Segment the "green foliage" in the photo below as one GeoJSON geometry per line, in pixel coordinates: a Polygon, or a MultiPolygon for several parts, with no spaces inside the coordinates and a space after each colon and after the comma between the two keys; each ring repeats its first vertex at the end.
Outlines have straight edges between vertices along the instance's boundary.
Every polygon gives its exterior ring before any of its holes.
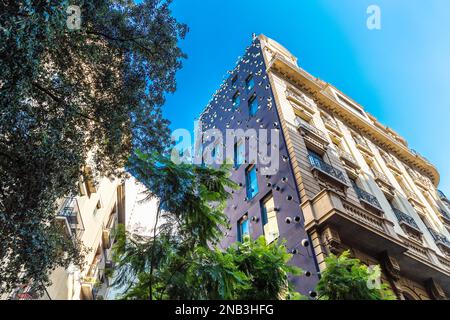
{"type": "Polygon", "coordinates": [[[325,259],[326,267],[317,286],[320,299],[329,300],[396,300],[395,296],[386,284],[379,282],[381,273],[378,265],[371,270],[357,259],[349,258],[350,253],[347,251],[338,257],[332,254],[325,259]]]}
{"type": "Polygon", "coordinates": [[[119,231],[118,240],[114,248],[114,256],[116,267],[115,285],[124,290],[123,299],[265,299],[298,298],[299,294],[290,291],[287,273],[298,274],[299,270],[287,264],[291,257],[283,244],[274,243],[267,245],[263,237],[257,240],[238,243],[225,250],[213,248],[223,236],[223,231],[228,227],[227,218],[223,212],[224,205],[229,196],[228,191],[236,186],[229,178],[229,167],[225,166],[218,169],[214,169],[188,164],[176,164],[161,156],[137,152],[130,170],[148,189],[148,198],[157,197],[159,201],[157,221],[158,225],[152,236],[142,236],[126,233],[124,229],[119,231]]]}
{"type": "Polygon", "coordinates": [[[259,300],[294,298],[296,294],[289,285],[288,274],[295,275],[299,275],[302,271],[298,268],[288,264],[292,256],[287,251],[285,245],[274,242],[270,244],[266,244],[266,239],[262,236],[255,240],[237,244],[227,249],[227,253],[233,256],[235,262],[238,266],[238,269],[248,276],[249,285],[238,293],[238,299],[250,300],[261,299],[259,300]]]}
{"type": "Polygon", "coordinates": [[[92,173],[105,176],[120,176],[133,148],[138,147],[145,152],[162,151],[169,142],[168,122],[162,118],[161,109],[165,94],[176,90],[175,73],[181,66],[181,61],[185,56],[177,46],[177,41],[185,36],[186,26],[178,23],[171,15],[169,7],[170,1],[160,0],[145,0],[138,4],[125,0],[0,1],[0,243],[0,294],[24,282],[32,282],[41,289],[49,284],[48,272],[59,266],[80,260],[78,246],[51,227],[55,221],[56,200],[76,191],[76,184],[82,172],[80,167],[86,163],[88,152],[92,152],[92,173]],[[69,30],[66,25],[68,4],[81,7],[81,30],[69,30]]]}

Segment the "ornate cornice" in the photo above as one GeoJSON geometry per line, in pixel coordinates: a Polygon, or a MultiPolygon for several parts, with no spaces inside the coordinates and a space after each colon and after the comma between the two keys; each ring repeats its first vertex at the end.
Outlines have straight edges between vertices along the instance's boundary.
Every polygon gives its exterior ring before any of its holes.
{"type": "Polygon", "coordinates": [[[388,129],[383,130],[380,126],[376,126],[372,115],[366,115],[370,118],[365,119],[341,104],[330,92],[330,88],[342,94],[340,91],[319,79],[315,78],[291,61],[280,54],[276,53],[268,65],[267,69],[281,74],[285,78],[303,89],[310,94],[319,105],[327,109],[337,115],[350,126],[358,130],[378,146],[394,154],[407,165],[415,168],[430,178],[435,186],[438,186],[440,178],[438,171],[430,162],[420,155],[406,146],[403,138],[399,137],[397,140],[390,136],[388,129]]]}

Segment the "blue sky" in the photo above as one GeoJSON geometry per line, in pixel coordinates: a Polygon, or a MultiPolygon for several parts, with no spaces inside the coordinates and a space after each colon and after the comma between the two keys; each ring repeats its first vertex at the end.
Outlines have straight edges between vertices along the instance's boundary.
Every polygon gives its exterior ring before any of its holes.
{"type": "Polygon", "coordinates": [[[194,121],[221,83],[227,71],[233,68],[236,60],[250,43],[252,33],[263,33],[279,42],[297,56],[300,66],[319,78],[331,83],[357,101],[384,124],[392,128],[408,140],[410,145],[436,165],[441,174],[441,189],[450,196],[450,168],[448,164],[450,153],[450,2],[446,0],[276,0],[174,0],[172,7],[176,19],[189,25],[190,31],[181,46],[189,56],[177,76],[178,88],[176,93],[168,97],[163,113],[172,122],[171,129],[184,128],[192,130],[194,121]],[[371,3],[381,7],[382,30],[367,30],[366,25],[366,9],[371,3]]]}

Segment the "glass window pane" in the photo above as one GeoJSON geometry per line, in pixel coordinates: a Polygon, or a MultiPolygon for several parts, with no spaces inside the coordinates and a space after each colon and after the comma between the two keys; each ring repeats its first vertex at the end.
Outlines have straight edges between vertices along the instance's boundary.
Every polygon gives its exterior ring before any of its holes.
{"type": "Polygon", "coordinates": [[[271,243],[272,242],[279,237],[279,231],[277,219],[277,212],[276,212],[274,200],[272,195],[271,195],[262,200],[261,211],[264,233],[265,238],[267,243],[271,243]]]}
{"type": "Polygon", "coordinates": [[[241,142],[234,144],[234,163],[235,167],[237,167],[244,163],[245,151],[245,144],[241,142]]]}
{"type": "Polygon", "coordinates": [[[247,77],[246,84],[247,91],[251,91],[254,87],[254,80],[252,76],[251,75],[248,79],[247,77]]]}
{"type": "Polygon", "coordinates": [[[245,214],[238,222],[238,241],[243,242],[249,239],[250,233],[250,227],[247,214],[246,216],[245,214]]]}
{"type": "Polygon", "coordinates": [[[257,194],[259,190],[258,189],[257,177],[256,168],[257,167],[253,166],[247,171],[246,178],[247,196],[250,200],[251,199],[257,194]]]}
{"type": "Polygon", "coordinates": [[[249,107],[249,112],[250,116],[254,116],[256,114],[258,106],[257,104],[257,100],[255,96],[251,98],[248,103],[249,107]]]}
{"type": "Polygon", "coordinates": [[[238,91],[233,97],[233,105],[236,109],[237,108],[240,106],[240,95],[238,91]]]}
{"type": "Polygon", "coordinates": [[[248,219],[247,219],[243,221],[241,225],[242,227],[242,233],[244,237],[248,235],[249,235],[249,224],[248,219]]]}

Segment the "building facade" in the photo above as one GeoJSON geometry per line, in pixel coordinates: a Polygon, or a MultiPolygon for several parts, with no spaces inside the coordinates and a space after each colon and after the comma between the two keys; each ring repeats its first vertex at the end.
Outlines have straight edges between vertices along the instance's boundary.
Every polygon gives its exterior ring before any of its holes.
{"type": "MultiPolygon", "coordinates": [[[[368,265],[380,264],[383,271],[382,280],[389,284],[399,299],[447,299],[450,295],[450,202],[443,193],[438,191],[439,173],[427,159],[408,147],[407,142],[394,131],[381,124],[360,105],[333,86],[311,75],[298,66],[296,57],[274,40],[262,35],[256,37],[200,116],[203,131],[214,129],[226,134],[227,129],[241,129],[249,133],[243,138],[235,140],[233,180],[241,187],[234,191],[226,209],[232,227],[221,245],[226,246],[247,236],[254,238],[264,235],[268,242],[285,238],[288,250],[293,253],[292,263],[304,269],[305,275],[291,279],[300,293],[313,295],[320,271],[325,267],[324,256],[350,249],[352,255],[368,265]],[[278,131],[281,137],[275,141],[265,140],[269,151],[278,150],[279,170],[273,174],[262,174],[264,165],[248,158],[252,145],[249,141],[256,130],[256,139],[261,141],[260,128],[278,131]]],[[[212,145],[213,156],[225,146],[223,141],[215,141],[203,138],[203,146],[212,145]]],[[[266,157],[258,150],[258,157],[266,157]]]]}
{"type": "MultiPolygon", "coordinates": [[[[114,231],[118,224],[125,224],[125,193],[124,184],[118,179],[111,179],[103,177],[96,183],[88,179],[78,182],[79,194],[59,200],[57,215],[57,222],[62,224],[68,237],[80,240],[86,251],[84,258],[84,267],[81,269],[77,267],[61,268],[54,270],[50,277],[52,284],[43,295],[36,295],[33,291],[32,286],[25,285],[16,289],[10,298],[25,300],[29,299],[56,300],[83,300],[106,299],[108,294],[110,277],[105,271],[112,266],[112,260],[111,249],[114,242],[114,231]]],[[[90,167],[85,167],[88,172],[90,167]]]]}

